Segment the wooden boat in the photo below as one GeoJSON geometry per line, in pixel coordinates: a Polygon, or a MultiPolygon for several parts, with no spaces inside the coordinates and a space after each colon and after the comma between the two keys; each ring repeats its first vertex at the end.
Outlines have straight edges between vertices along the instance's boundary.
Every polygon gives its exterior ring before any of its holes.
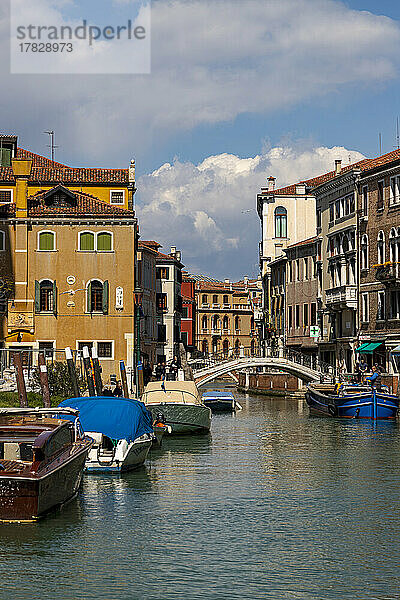
{"type": "Polygon", "coordinates": [[[212,412],[233,412],[237,410],[242,410],[241,406],[236,400],[232,392],[222,391],[208,391],[203,393],[202,398],[204,404],[210,408],[212,412]]]}
{"type": "Polygon", "coordinates": [[[390,394],[387,388],[377,389],[368,385],[346,384],[309,384],[306,394],[306,400],[312,414],[334,417],[356,418],[377,420],[384,419],[395,419],[399,406],[399,399],[397,396],[390,394]]]}
{"type": "Polygon", "coordinates": [[[80,420],[87,435],[94,439],[94,444],[88,455],[85,467],[86,471],[98,473],[113,472],[122,472],[135,469],[143,465],[155,437],[153,431],[152,418],[151,414],[142,403],[136,400],[120,397],[93,396],[68,399],[59,404],[59,410],[68,407],[79,410],[80,420]]]}
{"type": "Polygon", "coordinates": [[[165,420],[165,424],[171,427],[171,433],[176,434],[206,432],[210,431],[211,421],[211,412],[210,408],[205,406],[202,400],[194,381],[158,381],[149,383],[146,387],[143,394],[142,399],[146,406],[152,413],[154,417],[161,413],[165,420]]]}
{"type": "Polygon", "coordinates": [[[44,515],[49,511],[64,504],[75,496],[79,488],[86,458],[93,443],[91,439],[83,434],[78,419],[78,411],[70,410],[68,414],[72,420],[57,419],[54,409],[18,409],[6,408],[0,410],[0,520],[10,522],[23,522],[35,520],[44,515]]]}

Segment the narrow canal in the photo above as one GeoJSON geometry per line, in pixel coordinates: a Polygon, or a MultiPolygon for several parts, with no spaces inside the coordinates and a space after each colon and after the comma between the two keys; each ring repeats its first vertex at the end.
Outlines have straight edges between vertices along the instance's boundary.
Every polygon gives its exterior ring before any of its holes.
{"type": "Polygon", "coordinates": [[[81,496],[62,512],[34,525],[0,525],[0,600],[93,600],[132,600],[313,599],[363,599],[386,600],[400,598],[400,440],[398,424],[339,421],[309,417],[307,408],[296,401],[238,396],[244,410],[235,415],[214,416],[211,436],[174,438],[166,441],[162,452],[154,454],[146,470],[122,476],[85,476],[81,496]]]}

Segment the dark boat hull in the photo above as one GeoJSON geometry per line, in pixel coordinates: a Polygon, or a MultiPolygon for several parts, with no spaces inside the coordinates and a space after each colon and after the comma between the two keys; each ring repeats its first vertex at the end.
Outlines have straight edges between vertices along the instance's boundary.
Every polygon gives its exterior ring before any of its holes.
{"type": "Polygon", "coordinates": [[[306,400],[312,414],[332,417],[353,418],[377,420],[392,420],[396,418],[399,406],[399,400],[396,396],[376,391],[376,404],[372,393],[349,394],[341,396],[336,396],[329,394],[325,394],[309,385],[306,395],[306,400]]]}
{"type": "Polygon", "coordinates": [[[235,412],[235,399],[208,399],[206,398],[202,400],[206,406],[210,408],[213,413],[224,412],[235,412]]]}
{"type": "Polygon", "coordinates": [[[0,476],[0,521],[32,521],[44,516],[47,512],[63,505],[75,496],[80,486],[87,453],[89,448],[78,452],[72,457],[42,476],[36,475],[29,477],[21,477],[5,474],[0,476]]]}

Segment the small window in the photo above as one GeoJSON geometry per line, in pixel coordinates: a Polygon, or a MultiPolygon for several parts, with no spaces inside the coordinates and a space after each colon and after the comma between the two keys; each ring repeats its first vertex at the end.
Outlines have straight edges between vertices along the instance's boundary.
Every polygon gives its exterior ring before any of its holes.
{"type": "Polygon", "coordinates": [[[202,304],[206,304],[208,303],[208,299],[207,295],[202,295],[202,304]]]}
{"type": "Polygon", "coordinates": [[[361,316],[362,322],[368,322],[369,320],[369,297],[368,292],[361,294],[361,316]]]}
{"type": "Polygon", "coordinates": [[[55,250],[55,233],[53,232],[47,231],[43,231],[39,233],[39,238],[38,249],[41,251],[51,251],[55,250]]]}
{"type": "Polygon", "coordinates": [[[293,313],[292,306],[289,306],[288,309],[288,326],[290,330],[293,326],[293,313]]]}
{"type": "Polygon", "coordinates": [[[306,327],[308,326],[309,322],[308,315],[309,317],[309,308],[308,304],[304,304],[303,307],[303,326],[306,327]]]}
{"type": "Polygon", "coordinates": [[[110,193],[110,203],[116,205],[123,205],[125,200],[125,190],[111,190],[110,193]]]}
{"type": "Polygon", "coordinates": [[[202,318],[202,329],[207,329],[207,316],[204,315],[202,318]]]}
{"type": "Polygon", "coordinates": [[[182,307],[182,318],[188,318],[189,314],[188,316],[188,308],[189,307],[186,306],[182,307]]]}
{"type": "Polygon", "coordinates": [[[54,342],[52,341],[39,341],[39,350],[40,352],[44,352],[45,357],[50,359],[53,355],[54,346],[54,342]]]}
{"type": "Polygon", "coordinates": [[[13,190],[0,190],[0,203],[10,203],[12,202],[13,194],[13,190]]]}
{"type": "Polygon", "coordinates": [[[377,242],[377,246],[378,264],[383,264],[385,261],[385,235],[383,230],[382,230],[378,232],[377,242]]]}
{"type": "Polygon", "coordinates": [[[113,342],[109,341],[105,342],[97,342],[97,346],[98,358],[113,358],[113,342]]]}
{"type": "Polygon", "coordinates": [[[79,236],[79,250],[84,251],[94,251],[95,249],[95,238],[94,233],[90,232],[82,232],[79,236]]]}
{"type": "Polygon", "coordinates": [[[169,267],[157,267],[156,270],[156,278],[159,279],[169,280],[169,267]]]}
{"type": "Polygon", "coordinates": [[[385,320],[386,308],[385,292],[383,291],[378,291],[377,300],[378,300],[377,305],[377,320],[385,320]]]}
{"type": "Polygon", "coordinates": [[[97,235],[97,250],[100,251],[112,251],[112,234],[107,232],[102,232],[98,234],[97,235]]]}
{"type": "Polygon", "coordinates": [[[167,310],[167,294],[163,293],[158,293],[156,299],[157,307],[157,311],[159,312],[163,312],[167,310]]]}
{"type": "Polygon", "coordinates": [[[311,326],[315,326],[317,323],[317,312],[316,307],[317,309],[316,303],[311,303],[310,320],[310,324],[311,326]]]}
{"type": "Polygon", "coordinates": [[[378,193],[377,200],[377,209],[382,209],[384,206],[384,182],[385,181],[381,180],[377,182],[377,189],[378,193]]]}
{"type": "Polygon", "coordinates": [[[228,295],[224,295],[223,298],[223,304],[229,304],[229,302],[228,295]]]}
{"type": "Polygon", "coordinates": [[[362,212],[363,216],[368,216],[368,187],[367,185],[362,187],[362,212]]]}
{"type": "Polygon", "coordinates": [[[83,352],[83,348],[86,347],[91,351],[94,345],[95,344],[91,341],[81,341],[79,342],[78,343],[78,351],[82,353],[83,352]]]}
{"type": "Polygon", "coordinates": [[[334,222],[335,216],[335,206],[333,202],[329,204],[329,222],[332,223],[334,222]]]}
{"type": "Polygon", "coordinates": [[[296,328],[299,328],[300,326],[300,305],[295,305],[295,324],[296,328]]]}
{"type": "Polygon", "coordinates": [[[213,304],[218,304],[218,297],[217,295],[213,295],[213,304]]]}

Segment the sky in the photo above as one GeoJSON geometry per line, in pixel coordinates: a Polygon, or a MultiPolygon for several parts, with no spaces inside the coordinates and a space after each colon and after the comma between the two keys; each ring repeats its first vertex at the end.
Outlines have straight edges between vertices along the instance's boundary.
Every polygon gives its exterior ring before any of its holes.
{"type": "MultiPolygon", "coordinates": [[[[379,132],[382,140],[382,152],[390,152],[396,145],[396,119],[400,114],[399,52],[400,48],[400,2],[393,0],[240,0],[153,0],[151,10],[151,72],[147,74],[10,74],[10,0],[0,0],[0,132],[18,134],[20,146],[48,156],[46,129],[56,132],[56,160],[74,166],[127,167],[132,157],[136,160],[137,178],[136,210],[143,239],[157,239],[167,252],[172,244],[182,250],[182,260],[189,271],[234,279],[257,275],[260,223],[255,209],[257,193],[269,175],[275,176],[279,187],[332,169],[335,158],[342,158],[344,163],[379,153],[379,132]]],[[[134,0],[36,0],[28,4],[35,8],[31,18],[57,18],[62,12],[77,20],[89,14],[103,24],[127,14],[134,0]]],[[[117,61],[129,66],[129,48],[122,46],[117,61]]]]}

